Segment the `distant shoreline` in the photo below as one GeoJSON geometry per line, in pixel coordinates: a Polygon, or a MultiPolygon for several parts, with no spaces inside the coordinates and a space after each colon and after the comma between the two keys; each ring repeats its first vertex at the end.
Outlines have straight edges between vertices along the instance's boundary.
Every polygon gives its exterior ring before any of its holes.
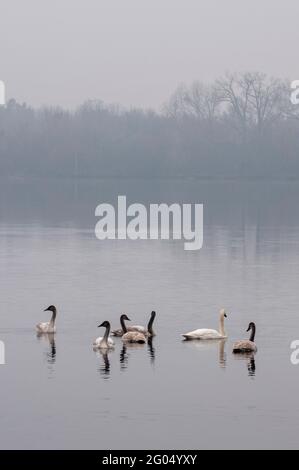
{"type": "Polygon", "coordinates": [[[231,182],[236,183],[240,182],[257,183],[255,182],[299,183],[299,176],[293,177],[276,178],[270,177],[244,177],[223,177],[193,176],[163,176],[159,177],[149,176],[115,176],[78,176],[74,177],[70,176],[0,176],[0,181],[15,182],[42,181],[48,180],[51,181],[55,180],[76,181],[88,182],[89,181],[122,180],[133,180],[156,181],[181,181],[185,180],[207,182],[231,182]]]}

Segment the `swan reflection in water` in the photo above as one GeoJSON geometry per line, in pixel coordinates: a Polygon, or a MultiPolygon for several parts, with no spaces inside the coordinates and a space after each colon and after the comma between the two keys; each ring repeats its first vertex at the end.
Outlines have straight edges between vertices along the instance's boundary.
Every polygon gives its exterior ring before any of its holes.
{"type": "Polygon", "coordinates": [[[148,340],[147,344],[148,348],[148,352],[150,359],[151,364],[154,365],[155,361],[156,354],[155,349],[153,345],[153,337],[149,337],[148,340]]]}
{"type": "MultiPolygon", "coordinates": [[[[120,353],[120,366],[121,370],[123,370],[127,369],[130,355],[129,352],[131,351],[144,349],[144,344],[132,343],[123,343],[120,353]]],[[[151,336],[147,341],[148,354],[150,359],[151,364],[154,364],[155,360],[155,349],[153,345],[153,339],[151,336]]]]}
{"type": "Polygon", "coordinates": [[[56,351],[55,334],[53,333],[37,333],[37,337],[39,341],[43,339],[48,343],[49,347],[48,351],[45,354],[46,361],[50,364],[55,364],[56,360],[56,351]]]}
{"type": "Polygon", "coordinates": [[[233,356],[235,360],[241,361],[245,361],[247,366],[248,374],[249,377],[254,378],[255,376],[256,371],[255,354],[254,352],[249,352],[247,353],[234,353],[234,355],[233,356]]]}
{"type": "Polygon", "coordinates": [[[227,341],[227,339],[223,339],[219,340],[201,340],[187,341],[183,341],[183,344],[190,348],[194,348],[203,351],[213,350],[213,349],[218,347],[218,361],[220,368],[225,369],[227,364],[227,355],[225,351],[225,345],[227,341]]]}
{"type": "Polygon", "coordinates": [[[108,379],[110,376],[110,365],[109,354],[114,352],[112,351],[114,350],[102,349],[94,349],[95,352],[98,357],[101,361],[98,371],[103,378],[108,379]]]}
{"type": "Polygon", "coordinates": [[[56,361],[56,351],[55,334],[53,333],[37,333],[37,339],[40,341],[44,341],[48,344],[48,348],[44,353],[44,358],[46,363],[47,363],[50,376],[54,373],[54,368],[56,361]]]}

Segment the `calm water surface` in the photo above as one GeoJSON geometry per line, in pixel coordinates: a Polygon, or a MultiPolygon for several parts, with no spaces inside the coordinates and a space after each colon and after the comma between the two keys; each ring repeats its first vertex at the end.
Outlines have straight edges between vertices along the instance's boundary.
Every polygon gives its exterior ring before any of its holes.
{"type": "Polygon", "coordinates": [[[299,432],[299,368],[290,363],[290,343],[299,337],[298,299],[299,261],[299,212],[298,207],[299,185],[276,183],[216,184],[195,182],[125,182],[64,183],[11,183],[1,189],[0,218],[0,251],[1,307],[0,338],[6,345],[6,366],[0,366],[0,448],[46,449],[231,448],[297,448],[299,432]],[[94,209],[99,202],[114,201],[117,194],[127,194],[132,202],[205,202],[205,247],[200,252],[185,252],[181,242],[155,241],[97,241],[94,235],[94,209]],[[93,352],[92,341],[102,332],[96,325],[107,319],[118,328],[120,313],[127,313],[137,325],[146,323],[152,309],[157,311],[156,336],[151,344],[124,347],[120,339],[116,339],[115,350],[105,354],[93,352]],[[181,342],[180,334],[196,327],[218,327],[218,310],[224,306],[229,314],[226,323],[229,339],[223,342],[181,342]],[[233,357],[232,341],[248,337],[246,331],[249,321],[256,321],[258,352],[255,357],[233,357]],[[52,303],[58,306],[57,331],[55,336],[36,337],[34,325],[49,318],[42,310],[52,303]]]}

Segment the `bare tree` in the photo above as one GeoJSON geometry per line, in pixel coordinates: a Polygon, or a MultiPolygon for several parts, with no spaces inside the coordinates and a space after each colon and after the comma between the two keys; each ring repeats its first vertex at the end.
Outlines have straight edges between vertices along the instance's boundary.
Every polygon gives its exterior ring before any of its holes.
{"type": "Polygon", "coordinates": [[[250,126],[251,117],[250,102],[251,83],[243,78],[236,74],[226,74],[224,78],[217,80],[217,84],[218,94],[222,103],[227,105],[226,111],[234,128],[236,129],[241,136],[243,140],[247,140],[247,133],[250,126]]]}
{"type": "Polygon", "coordinates": [[[205,85],[199,81],[195,81],[185,95],[185,102],[188,108],[190,113],[196,117],[202,120],[211,121],[217,119],[218,115],[220,100],[218,89],[214,85],[210,86],[205,85]]]}
{"type": "Polygon", "coordinates": [[[270,78],[268,79],[266,75],[258,73],[250,74],[252,73],[248,73],[243,76],[244,82],[248,83],[250,88],[250,101],[252,117],[252,121],[256,126],[259,135],[262,135],[267,126],[274,123],[276,120],[284,119],[286,110],[285,105],[288,94],[286,90],[285,85],[281,80],[270,78]]]}
{"type": "Polygon", "coordinates": [[[299,174],[299,118],[299,107],[291,103],[291,88],[288,82],[272,79],[258,73],[245,73],[240,75],[228,75],[209,86],[197,81],[190,86],[181,85],[171,97],[164,113],[113,106],[97,101],[89,101],[73,112],[57,108],[34,109],[11,100],[6,107],[0,106],[0,175],[5,176],[72,176],[76,177],[117,176],[154,177],[196,175],[237,177],[274,175],[292,177],[299,174]]]}
{"type": "Polygon", "coordinates": [[[191,116],[202,121],[212,121],[217,119],[219,110],[219,106],[221,101],[219,95],[217,87],[213,85],[211,86],[206,85],[198,81],[194,81],[189,89],[183,84],[179,86],[170,99],[165,109],[168,116],[179,118],[180,117],[191,116]]]}
{"type": "Polygon", "coordinates": [[[227,75],[222,79],[217,81],[220,96],[222,101],[228,105],[227,112],[232,118],[232,125],[239,130],[243,138],[246,140],[249,130],[256,130],[261,137],[268,126],[279,120],[285,119],[287,114],[289,95],[285,82],[277,79],[269,78],[264,74],[247,72],[241,75],[227,75]]]}
{"type": "Polygon", "coordinates": [[[175,91],[171,96],[168,102],[164,105],[163,110],[165,115],[170,118],[179,119],[189,114],[188,107],[187,102],[186,104],[186,99],[188,92],[187,88],[185,84],[181,84],[175,91]]]}

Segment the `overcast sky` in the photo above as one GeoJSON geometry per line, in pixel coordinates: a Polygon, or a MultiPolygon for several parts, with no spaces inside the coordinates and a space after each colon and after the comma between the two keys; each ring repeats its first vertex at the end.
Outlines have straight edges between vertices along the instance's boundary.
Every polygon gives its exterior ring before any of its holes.
{"type": "Polygon", "coordinates": [[[60,104],[66,107],[73,107],[88,99],[101,99],[107,102],[119,102],[127,106],[160,107],[180,82],[190,83],[196,78],[207,82],[227,71],[259,70],[285,78],[299,79],[299,0],[291,0],[81,0],[0,0],[0,79],[6,82],[8,96],[33,105],[60,104]]]}

